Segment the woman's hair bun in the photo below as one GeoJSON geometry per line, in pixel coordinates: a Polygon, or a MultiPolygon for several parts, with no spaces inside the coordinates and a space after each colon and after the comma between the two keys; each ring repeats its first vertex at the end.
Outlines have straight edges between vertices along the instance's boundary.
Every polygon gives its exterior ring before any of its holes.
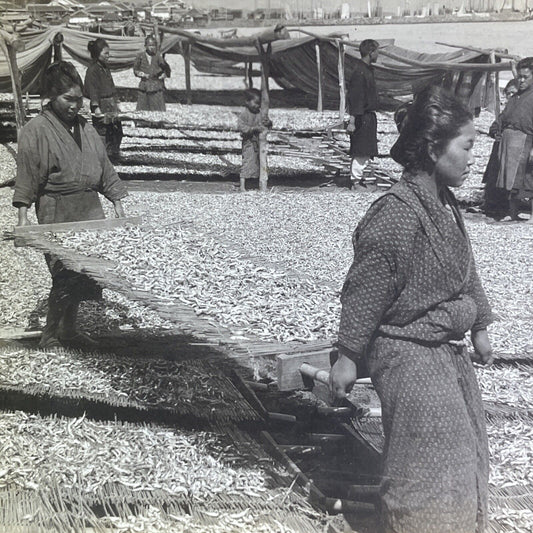
{"type": "Polygon", "coordinates": [[[457,136],[461,128],[473,119],[471,112],[453,93],[439,86],[429,86],[417,94],[412,104],[402,106],[395,112],[395,120],[400,134],[398,139],[391,149],[391,157],[408,171],[424,170],[431,171],[434,164],[429,154],[429,146],[431,145],[436,153],[442,152],[450,140],[457,136]]]}

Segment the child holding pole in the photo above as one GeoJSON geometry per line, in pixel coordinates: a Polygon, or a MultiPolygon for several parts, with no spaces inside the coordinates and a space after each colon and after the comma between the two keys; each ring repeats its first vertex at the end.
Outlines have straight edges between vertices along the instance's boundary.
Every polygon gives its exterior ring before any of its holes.
{"type": "Polygon", "coordinates": [[[270,120],[262,120],[260,112],[261,106],[261,92],[256,89],[248,89],[245,93],[245,108],[241,113],[238,119],[238,129],[242,137],[242,165],[240,173],[240,190],[244,192],[246,179],[259,179],[260,168],[259,161],[259,134],[273,126],[270,120]]]}

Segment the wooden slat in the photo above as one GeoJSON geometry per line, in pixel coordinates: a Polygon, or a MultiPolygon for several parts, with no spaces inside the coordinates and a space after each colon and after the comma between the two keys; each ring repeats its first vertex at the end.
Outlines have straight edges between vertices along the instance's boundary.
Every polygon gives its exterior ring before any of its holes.
{"type": "Polygon", "coordinates": [[[15,237],[31,234],[39,234],[49,232],[55,233],[73,231],[96,230],[107,230],[126,225],[136,225],[142,223],[142,217],[137,216],[135,217],[112,218],[102,219],[81,221],[46,224],[37,224],[22,226],[15,226],[14,231],[15,237]]]}
{"type": "Polygon", "coordinates": [[[10,340],[16,340],[33,339],[40,338],[42,333],[40,330],[30,331],[26,331],[21,329],[13,328],[7,328],[3,329],[0,329],[0,339],[5,341],[10,340]]]}
{"type": "Polygon", "coordinates": [[[300,370],[303,363],[307,363],[315,367],[320,370],[325,370],[329,371],[331,367],[330,358],[330,354],[335,349],[328,349],[310,352],[277,355],[277,383],[279,391],[286,391],[305,388],[305,385],[300,370]]]}

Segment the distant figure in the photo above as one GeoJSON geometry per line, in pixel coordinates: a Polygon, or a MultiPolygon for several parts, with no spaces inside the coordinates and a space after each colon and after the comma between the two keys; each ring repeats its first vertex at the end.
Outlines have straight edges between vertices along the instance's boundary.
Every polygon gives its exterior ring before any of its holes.
{"type": "Polygon", "coordinates": [[[264,130],[272,127],[271,121],[263,122],[260,115],[261,99],[261,94],[259,90],[255,89],[248,89],[245,93],[245,108],[240,115],[238,121],[238,128],[242,137],[242,165],[240,175],[240,187],[241,191],[245,191],[245,179],[258,179],[260,171],[259,160],[259,134],[264,130]]]}
{"type": "MultiPolygon", "coordinates": [[[[485,184],[483,210],[488,215],[500,216],[505,216],[509,208],[508,195],[504,189],[496,187],[496,182],[498,177],[500,166],[499,154],[502,131],[500,114],[492,124],[489,130],[489,136],[495,139],[489,160],[483,176],[483,183],[485,184]]],[[[518,79],[512,79],[507,83],[504,92],[507,103],[512,96],[518,92],[518,79]]]]}
{"type": "Polygon", "coordinates": [[[378,154],[377,143],[377,121],[375,112],[378,106],[378,95],[372,65],[377,61],[379,44],[376,40],[367,39],[362,41],[359,48],[362,60],[357,59],[355,68],[350,78],[347,89],[348,108],[350,116],[347,131],[350,135],[351,176],[352,182],[361,182],[363,177],[363,171],[369,160],[378,154]]]}
{"type": "MultiPolygon", "coordinates": [[[[519,61],[517,65],[517,77],[519,88],[517,94],[511,97],[501,116],[502,135],[499,154],[500,158],[500,167],[495,186],[507,190],[509,194],[509,213],[512,220],[519,220],[520,201],[528,198],[533,212],[533,162],[530,154],[533,147],[533,57],[528,57],[519,61]]],[[[533,213],[528,222],[533,223],[533,213]]]]}
{"type": "Polygon", "coordinates": [[[137,104],[137,110],[148,111],[165,111],[166,109],[164,94],[165,87],[164,78],[170,76],[171,72],[170,67],[158,50],[156,40],[153,35],[148,35],[145,40],[145,50],[137,55],[133,68],[135,76],[141,78],[139,85],[137,104]]]}
{"type": "Polygon", "coordinates": [[[115,85],[108,65],[110,50],[107,41],[101,37],[88,43],[88,49],[93,60],[86,72],[84,87],[84,95],[89,99],[93,125],[103,142],[110,159],[114,162],[118,156],[123,133],[121,122],[116,115],[119,111],[117,93],[115,85]]]}

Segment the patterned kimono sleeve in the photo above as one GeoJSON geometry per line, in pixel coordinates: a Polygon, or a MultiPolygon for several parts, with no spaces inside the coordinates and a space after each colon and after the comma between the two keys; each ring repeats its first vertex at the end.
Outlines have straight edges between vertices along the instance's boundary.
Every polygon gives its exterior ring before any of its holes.
{"type": "Polygon", "coordinates": [[[398,297],[400,280],[405,278],[406,262],[404,258],[409,256],[409,251],[400,249],[398,243],[406,242],[397,235],[398,231],[405,233],[409,229],[402,225],[405,219],[398,218],[394,205],[395,199],[386,199],[382,204],[380,211],[354,236],[354,261],[349,271],[341,293],[341,314],[337,345],[342,353],[357,362],[364,356],[366,350],[381,322],[384,314],[398,297]]]}
{"type": "MultiPolygon", "coordinates": [[[[17,172],[15,186],[15,190],[12,202],[14,207],[31,206],[37,199],[40,182],[40,168],[47,164],[46,158],[39,146],[40,137],[38,130],[34,128],[29,124],[22,129],[18,143],[17,164],[17,172]]],[[[45,142],[44,135],[41,141],[45,142]]]]}
{"type": "Polygon", "coordinates": [[[472,266],[466,290],[467,294],[471,296],[475,303],[477,308],[477,314],[476,319],[472,327],[472,331],[484,329],[494,320],[491,307],[476,270],[474,259],[472,257],[472,266]]]}

